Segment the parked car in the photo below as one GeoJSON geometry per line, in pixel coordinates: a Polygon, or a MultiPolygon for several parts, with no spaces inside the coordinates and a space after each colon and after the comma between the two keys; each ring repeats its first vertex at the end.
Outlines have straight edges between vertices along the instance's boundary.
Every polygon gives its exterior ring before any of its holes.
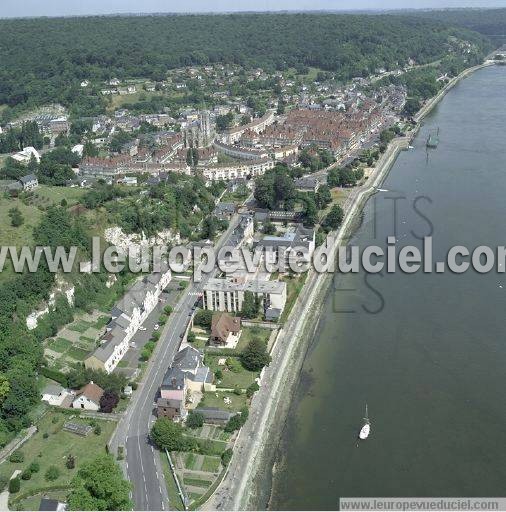
{"type": "Polygon", "coordinates": [[[154,330],[156,331],[159,330],[159,326],[160,328],[159,324],[155,324],[154,326],[154,330]]]}

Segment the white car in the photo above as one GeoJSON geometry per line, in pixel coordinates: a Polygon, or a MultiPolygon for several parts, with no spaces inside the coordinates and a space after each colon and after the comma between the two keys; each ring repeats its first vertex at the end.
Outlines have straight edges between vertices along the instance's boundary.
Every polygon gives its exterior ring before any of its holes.
{"type": "Polygon", "coordinates": [[[154,329],[155,331],[159,330],[159,324],[155,324],[154,327],[154,329]]]}
{"type": "Polygon", "coordinates": [[[146,331],[147,330],[146,327],[142,326],[140,326],[139,329],[141,331],[146,331]]]}

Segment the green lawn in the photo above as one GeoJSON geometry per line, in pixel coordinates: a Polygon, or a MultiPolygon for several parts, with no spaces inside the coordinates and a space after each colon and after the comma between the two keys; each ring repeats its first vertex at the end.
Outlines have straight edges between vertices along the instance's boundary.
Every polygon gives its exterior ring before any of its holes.
{"type": "Polygon", "coordinates": [[[59,412],[48,412],[38,423],[38,432],[23,445],[21,449],[25,456],[24,462],[15,464],[7,461],[0,465],[0,476],[9,478],[16,469],[24,470],[33,462],[37,462],[40,466],[40,470],[32,476],[30,480],[21,480],[21,494],[33,490],[39,492],[45,487],[64,486],[70,486],[71,481],[81,464],[91,460],[104,452],[104,448],[116,425],[113,421],[96,421],[101,427],[101,434],[97,435],[92,432],[85,438],[72,433],[63,431],[63,424],[67,421],[85,424],[89,423],[86,419],[74,418],[69,421],[69,416],[59,412]],[[48,468],[54,465],[60,470],[60,476],[54,481],[48,482],[45,478],[45,474],[48,468]],[[70,470],[65,467],[66,456],[70,454],[76,458],[76,467],[70,470]],[[47,432],[48,438],[43,437],[47,432]]]}
{"type": "Polygon", "coordinates": [[[185,476],[183,481],[185,485],[190,485],[196,487],[208,488],[212,483],[212,481],[205,480],[193,477],[189,477],[185,476]]]}
{"type": "Polygon", "coordinates": [[[219,369],[222,371],[222,375],[221,382],[217,386],[222,388],[233,389],[237,387],[241,389],[245,389],[255,381],[259,374],[258,372],[252,372],[243,368],[238,358],[236,357],[226,358],[234,361],[233,368],[238,371],[231,371],[226,365],[222,366],[218,365],[219,356],[214,356],[206,355],[206,362],[210,367],[213,372],[219,369]]]}
{"type": "Polygon", "coordinates": [[[88,356],[89,352],[89,351],[76,347],[72,347],[67,351],[66,355],[77,361],[82,361],[88,356]]]}
{"type": "Polygon", "coordinates": [[[201,471],[203,471],[213,473],[218,472],[221,466],[221,459],[217,457],[205,456],[202,464],[201,471]]]}
{"type": "Polygon", "coordinates": [[[69,340],[62,338],[58,337],[49,343],[48,347],[52,350],[56,352],[62,353],[69,349],[71,347],[71,343],[69,340]]]}
{"type": "Polygon", "coordinates": [[[199,406],[204,407],[214,407],[218,408],[232,412],[237,412],[243,407],[247,404],[247,398],[245,394],[240,395],[230,392],[217,391],[215,392],[205,392],[199,406]],[[228,406],[223,399],[225,396],[230,398],[231,402],[228,406]]]}
{"type": "Polygon", "coordinates": [[[197,462],[197,458],[195,454],[193,453],[187,453],[184,459],[184,465],[186,469],[191,470],[195,469],[195,468],[197,462]]]}
{"type": "Polygon", "coordinates": [[[79,202],[87,191],[88,190],[76,187],[60,187],[41,185],[35,190],[34,195],[44,201],[55,204],[61,203],[62,199],[66,200],[68,205],[71,206],[79,202]]]}
{"type": "Polygon", "coordinates": [[[110,318],[110,316],[106,315],[101,315],[97,320],[92,326],[94,329],[101,330],[108,322],[110,318]]]}
{"type": "Polygon", "coordinates": [[[82,334],[89,328],[93,326],[93,324],[89,322],[82,320],[80,320],[68,326],[69,329],[78,332],[82,334]]]}
{"type": "Polygon", "coordinates": [[[269,339],[272,332],[270,329],[268,329],[257,327],[242,327],[242,333],[237,346],[235,350],[241,352],[253,338],[258,338],[267,343],[269,339]]]}

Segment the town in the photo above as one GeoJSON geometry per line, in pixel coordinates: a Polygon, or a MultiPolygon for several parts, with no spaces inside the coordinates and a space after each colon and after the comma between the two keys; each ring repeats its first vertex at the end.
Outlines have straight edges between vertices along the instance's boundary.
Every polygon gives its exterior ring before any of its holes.
{"type": "MultiPolygon", "coordinates": [[[[0,468],[4,500],[12,509],[73,510],[90,506],[82,496],[90,492],[86,478],[74,479],[76,466],[109,468],[123,493],[108,509],[197,509],[208,503],[220,509],[220,489],[235,454],[241,454],[240,432],[251,414],[262,408],[261,388],[268,391],[272,376],[265,373],[281,361],[294,316],[303,316],[304,303],[317,287],[311,272],[273,271],[267,263],[285,262],[300,249],[308,260],[329,234],[338,232],[357,198],[388,166],[396,151],[407,148],[418,127],[413,115],[481,55],[476,43],[451,36],[444,47],[448,61],[417,62],[414,58],[346,80],[329,71],[306,66],[274,70],[225,63],[168,68],[158,80],[140,77],[99,79],[83,76],[78,86],[81,93],[105,106],[102,113],[76,112],[58,103],[48,103],[10,117],[0,127],[0,214],[6,227],[0,238],[3,245],[78,246],[77,268],[52,276],[44,268],[18,286],[10,312],[40,347],[40,364],[36,363],[34,427],[29,418],[32,406],[28,402],[19,426],[12,420],[0,433],[5,461],[0,468]],[[198,281],[193,279],[194,266],[175,272],[165,260],[160,271],[144,273],[93,271],[88,240],[97,235],[108,246],[141,251],[158,245],[244,249],[252,254],[257,249],[274,249],[271,262],[266,260],[251,273],[243,264],[224,272],[227,261],[198,281]],[[105,445],[109,456],[98,460],[105,445]],[[456,67],[452,59],[467,59],[456,67]]],[[[0,277],[0,285],[18,276],[7,264],[0,277]]]]}

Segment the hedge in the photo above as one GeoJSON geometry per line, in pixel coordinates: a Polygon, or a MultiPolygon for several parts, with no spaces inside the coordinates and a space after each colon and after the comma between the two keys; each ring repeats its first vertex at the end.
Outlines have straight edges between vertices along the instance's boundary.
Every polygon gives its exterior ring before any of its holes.
{"type": "Polygon", "coordinates": [[[61,372],[57,370],[52,369],[48,367],[43,367],[40,369],[40,373],[45,377],[55,381],[61,384],[62,386],[67,387],[68,385],[68,380],[67,375],[66,375],[61,372]]]}

